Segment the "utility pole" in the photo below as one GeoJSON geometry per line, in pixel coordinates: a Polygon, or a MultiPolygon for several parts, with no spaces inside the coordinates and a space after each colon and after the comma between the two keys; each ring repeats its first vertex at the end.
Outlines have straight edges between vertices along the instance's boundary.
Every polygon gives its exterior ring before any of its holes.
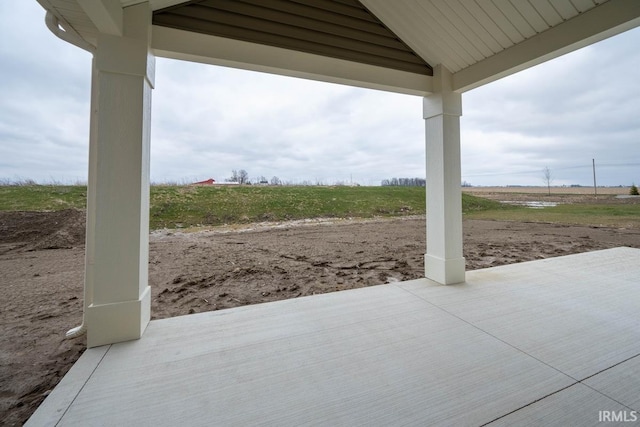
{"type": "Polygon", "coordinates": [[[594,194],[597,199],[597,189],[596,178],[595,163],[595,159],[592,159],[593,173],[594,190],[594,194]]]}

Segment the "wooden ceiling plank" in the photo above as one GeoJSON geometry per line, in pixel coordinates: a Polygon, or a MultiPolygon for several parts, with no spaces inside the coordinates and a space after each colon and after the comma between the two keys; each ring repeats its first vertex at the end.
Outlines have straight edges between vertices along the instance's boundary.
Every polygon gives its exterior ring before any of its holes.
{"type": "Polygon", "coordinates": [[[552,4],[554,8],[559,14],[563,20],[567,20],[577,15],[579,12],[571,2],[570,0],[552,0],[552,4]]]}
{"type": "Polygon", "coordinates": [[[516,29],[525,39],[532,37],[536,35],[536,31],[514,6],[513,6],[509,0],[492,0],[503,15],[509,20],[516,29]]]}
{"type": "MultiPolygon", "coordinates": [[[[215,3],[215,9],[235,13],[278,23],[336,35],[401,50],[409,50],[406,46],[390,33],[382,35],[360,30],[353,28],[353,25],[340,25],[330,22],[322,21],[299,15],[293,15],[286,12],[279,11],[245,3],[229,0],[217,0],[215,3]]],[[[203,2],[200,6],[206,6],[203,2]]]]}
{"type": "MultiPolygon", "coordinates": [[[[549,28],[549,26],[544,20],[533,6],[526,0],[513,0],[512,4],[527,22],[537,33],[541,33],[549,28]]],[[[546,0],[539,0],[544,1],[546,0]]]]}
{"type": "Polygon", "coordinates": [[[454,89],[463,92],[554,58],[617,34],[640,25],[640,3],[633,0],[611,0],[595,8],[566,21],[525,41],[458,72],[454,74],[454,89]]]}
{"type": "Polygon", "coordinates": [[[503,46],[507,48],[524,40],[524,36],[517,30],[513,24],[496,6],[496,5],[489,1],[479,3],[475,1],[464,4],[474,12],[476,7],[483,11],[509,40],[508,46],[503,46]]]}
{"type": "Polygon", "coordinates": [[[455,48],[458,47],[452,42],[451,38],[446,36],[446,32],[441,23],[436,20],[433,15],[429,13],[425,14],[424,11],[428,12],[428,5],[420,1],[413,0],[407,3],[407,7],[413,11],[407,16],[420,16],[428,19],[427,22],[422,22],[428,35],[427,39],[431,40],[434,48],[440,51],[440,55],[443,64],[450,70],[455,70],[463,68],[474,62],[473,57],[466,52],[461,52],[455,48]]]}
{"type": "Polygon", "coordinates": [[[443,13],[450,17],[451,20],[459,31],[476,47],[485,58],[502,49],[500,45],[464,7],[457,1],[447,1],[441,0],[436,3],[443,13]]]}
{"type": "Polygon", "coordinates": [[[428,8],[429,12],[437,22],[441,24],[446,36],[452,44],[455,44],[456,50],[460,50],[469,57],[471,62],[476,62],[485,58],[486,57],[465,35],[459,28],[460,23],[459,19],[457,22],[451,19],[442,9],[446,9],[446,5],[439,4],[440,0],[431,0],[431,4],[428,8]]]}
{"type": "Polygon", "coordinates": [[[563,22],[563,19],[553,6],[548,0],[542,0],[531,3],[531,5],[542,18],[544,20],[548,27],[552,27],[563,22]]]}
{"type": "Polygon", "coordinates": [[[483,9],[479,7],[477,3],[471,1],[467,2],[458,2],[452,3],[461,9],[460,14],[466,13],[475,24],[469,24],[472,30],[478,34],[482,34],[486,32],[487,36],[483,36],[488,46],[497,52],[512,45],[513,43],[509,37],[502,30],[487,14],[483,9]],[[486,41],[490,39],[494,41],[493,43],[486,41]]]}
{"type": "Polygon", "coordinates": [[[571,0],[571,2],[578,11],[582,13],[596,6],[596,4],[591,0],[571,0]]]}
{"type": "MultiPolygon", "coordinates": [[[[370,20],[363,20],[320,9],[319,9],[287,0],[271,0],[267,1],[257,0],[243,0],[242,3],[248,4],[264,8],[288,13],[294,15],[302,16],[322,21],[333,22],[334,24],[346,26],[359,30],[385,36],[388,34],[388,30],[382,26],[377,22],[373,22],[370,20]]],[[[208,0],[200,3],[205,5],[210,4],[215,7],[216,0],[208,0]]]]}
{"type": "Polygon", "coordinates": [[[414,73],[320,55],[246,42],[232,39],[206,35],[190,31],[183,31],[166,27],[154,26],[152,48],[156,56],[197,62],[320,81],[421,96],[429,94],[433,89],[432,74],[414,73]]]}
{"type": "Polygon", "coordinates": [[[370,11],[378,16],[384,16],[385,20],[384,24],[388,27],[403,40],[411,41],[408,44],[411,49],[428,62],[438,63],[442,62],[442,52],[431,43],[416,43],[412,41],[427,40],[429,36],[428,29],[428,23],[422,22],[417,19],[414,13],[404,14],[400,17],[400,12],[391,2],[372,0],[361,0],[370,11]],[[401,21],[407,25],[394,25],[401,21]]]}
{"type": "Polygon", "coordinates": [[[172,28],[198,32],[204,34],[222,36],[255,43],[255,39],[260,38],[267,45],[343,59],[423,74],[430,72],[428,65],[411,63],[363,52],[352,51],[341,47],[331,46],[299,40],[295,40],[275,34],[268,34],[244,28],[240,28],[218,23],[213,23],[180,15],[174,14],[160,14],[153,19],[159,21],[155,24],[165,25],[172,28]]]}
{"type": "MultiPolygon", "coordinates": [[[[323,10],[333,12],[367,21],[377,22],[377,18],[371,15],[367,10],[360,7],[355,7],[335,2],[332,0],[290,0],[290,1],[323,10]]],[[[263,0],[265,4],[271,0],[263,0]]]]}
{"type": "MultiPolygon", "coordinates": [[[[261,33],[277,35],[291,38],[294,46],[296,41],[311,43],[318,43],[330,46],[339,46],[349,50],[357,51],[418,64],[425,62],[411,52],[403,51],[356,40],[347,39],[330,34],[318,32],[303,28],[279,24],[257,18],[235,14],[223,11],[193,6],[173,10],[170,15],[178,15],[212,23],[212,28],[217,24],[225,25],[247,31],[249,35],[261,33]]],[[[261,41],[260,37],[251,40],[257,43],[261,41]]],[[[238,31],[233,30],[233,34],[237,37],[238,31]]],[[[211,33],[217,35],[229,35],[227,34],[211,33]]]]}

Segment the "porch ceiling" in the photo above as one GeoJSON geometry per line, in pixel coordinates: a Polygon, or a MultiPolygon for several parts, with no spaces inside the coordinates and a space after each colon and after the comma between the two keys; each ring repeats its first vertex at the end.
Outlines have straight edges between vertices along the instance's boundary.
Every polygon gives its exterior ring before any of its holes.
{"type": "Polygon", "coordinates": [[[272,46],[421,74],[432,75],[432,68],[384,25],[376,16],[372,14],[357,0],[330,1],[326,0],[307,0],[300,2],[285,0],[200,0],[160,10],[154,13],[153,22],[156,25],[272,46]]]}
{"type": "MultiPolygon", "coordinates": [[[[432,67],[442,65],[453,73],[454,89],[463,92],[640,25],[640,2],[633,0],[539,0],[532,2],[521,0],[305,0],[200,0],[187,2],[178,0],[149,0],[154,13],[152,49],[160,56],[215,64],[420,95],[432,92],[432,67]]],[[[61,26],[95,45],[98,31],[117,33],[121,25],[121,8],[143,2],[139,0],[121,0],[117,8],[104,0],[36,0],[58,18],[61,26]]]]}

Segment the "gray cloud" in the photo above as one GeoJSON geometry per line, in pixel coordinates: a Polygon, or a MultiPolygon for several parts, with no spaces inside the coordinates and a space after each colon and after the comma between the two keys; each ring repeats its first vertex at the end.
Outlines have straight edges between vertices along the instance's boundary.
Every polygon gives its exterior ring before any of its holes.
{"type": "Polygon", "coordinates": [[[489,184],[540,184],[543,168],[548,165],[554,172],[556,184],[589,184],[591,180],[591,162],[594,157],[597,164],[602,164],[600,183],[604,185],[629,184],[640,179],[640,123],[638,119],[640,108],[640,85],[637,80],[637,71],[640,67],[640,55],[635,47],[640,43],[640,28],[628,32],[470,92],[464,95],[465,113],[463,120],[463,175],[470,183],[489,184]]]}
{"type": "MultiPolygon", "coordinates": [[[[289,181],[355,181],[369,185],[394,176],[424,176],[424,128],[420,98],[158,58],[156,85],[153,95],[151,166],[152,180],[185,182],[209,178],[224,179],[234,169],[246,169],[252,178],[277,176],[289,181]]],[[[640,30],[635,30],[464,94],[462,129],[463,178],[475,185],[541,184],[541,168],[550,166],[558,184],[590,184],[590,159],[595,158],[602,172],[602,184],[613,185],[640,181],[640,121],[640,89],[636,70],[640,69],[640,30]]],[[[86,179],[89,114],[90,54],[57,39],[45,28],[43,9],[35,2],[7,2],[0,4],[0,89],[0,178],[32,178],[40,181],[59,180],[70,182],[86,179]]]]}
{"type": "MultiPolygon", "coordinates": [[[[388,168],[389,158],[406,155],[407,146],[411,147],[409,157],[423,149],[419,99],[335,85],[194,64],[178,64],[187,69],[185,85],[176,85],[174,80],[176,63],[160,59],[158,65],[157,87],[154,96],[154,144],[161,140],[164,144],[178,146],[192,154],[199,152],[209,160],[199,168],[201,174],[219,179],[229,175],[231,169],[245,168],[253,176],[278,176],[282,179],[294,181],[306,180],[328,182],[355,178],[378,184],[384,170],[381,166],[385,165],[390,173],[404,172],[388,168]],[[177,98],[186,105],[196,105],[196,109],[185,115],[176,104],[177,98]]],[[[415,174],[424,175],[421,161],[415,174]]],[[[180,168],[174,168],[172,173],[181,174],[180,168]]]]}
{"type": "Polygon", "coordinates": [[[86,180],[88,133],[90,63],[90,55],[57,39],[49,32],[44,23],[44,10],[35,2],[5,2],[0,5],[1,42],[0,47],[0,87],[3,95],[0,100],[0,177],[7,179],[28,178],[43,181],[59,180],[69,182],[86,180]]]}

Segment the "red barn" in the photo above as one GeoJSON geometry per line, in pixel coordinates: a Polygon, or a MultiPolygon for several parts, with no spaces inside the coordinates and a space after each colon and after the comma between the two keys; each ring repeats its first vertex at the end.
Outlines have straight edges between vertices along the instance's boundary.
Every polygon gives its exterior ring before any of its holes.
{"type": "Polygon", "coordinates": [[[203,181],[194,183],[191,185],[212,185],[216,183],[217,182],[213,179],[211,177],[210,179],[203,181]]]}

